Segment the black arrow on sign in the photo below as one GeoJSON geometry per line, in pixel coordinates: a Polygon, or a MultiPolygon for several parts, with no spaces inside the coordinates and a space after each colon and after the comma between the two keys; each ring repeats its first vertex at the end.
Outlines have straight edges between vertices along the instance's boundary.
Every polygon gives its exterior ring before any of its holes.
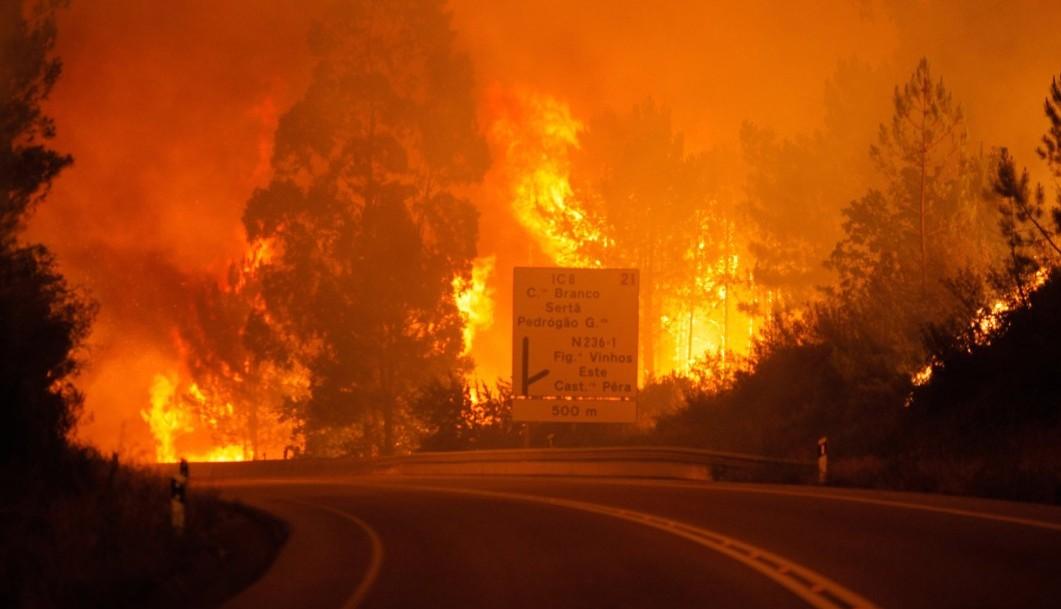
{"type": "Polygon", "coordinates": [[[549,370],[545,369],[529,377],[529,336],[522,339],[522,371],[521,395],[528,396],[529,386],[548,375],[549,370]]]}

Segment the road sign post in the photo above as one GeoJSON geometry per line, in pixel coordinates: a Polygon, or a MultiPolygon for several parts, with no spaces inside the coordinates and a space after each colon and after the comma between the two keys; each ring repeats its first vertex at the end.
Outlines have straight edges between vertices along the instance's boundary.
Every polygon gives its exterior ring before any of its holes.
{"type": "Polygon", "coordinates": [[[520,421],[606,422],[620,423],[636,421],[639,272],[635,269],[580,269],[533,267],[519,267],[514,270],[513,325],[513,420],[520,421]]]}

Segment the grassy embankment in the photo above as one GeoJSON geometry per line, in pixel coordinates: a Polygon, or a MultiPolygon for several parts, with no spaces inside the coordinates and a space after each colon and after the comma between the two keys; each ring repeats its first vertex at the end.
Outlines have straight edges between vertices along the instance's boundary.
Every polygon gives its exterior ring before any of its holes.
{"type": "Polygon", "coordinates": [[[187,527],[183,533],[174,532],[170,522],[169,480],[156,472],[106,459],[91,450],[72,449],[64,462],[45,473],[5,472],[3,479],[13,483],[2,502],[0,565],[0,605],[5,607],[64,608],[215,607],[255,580],[267,568],[286,537],[286,525],[256,510],[220,499],[216,492],[192,487],[188,496],[187,527]]]}

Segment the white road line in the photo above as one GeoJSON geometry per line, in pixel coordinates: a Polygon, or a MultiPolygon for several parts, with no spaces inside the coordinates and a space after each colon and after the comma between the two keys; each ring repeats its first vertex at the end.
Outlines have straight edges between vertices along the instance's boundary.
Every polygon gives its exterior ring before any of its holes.
{"type": "MultiPolygon", "coordinates": [[[[1061,532],[1061,523],[1005,515],[996,513],[945,507],[911,502],[844,495],[824,492],[813,492],[768,488],[722,483],[681,483],[630,479],[606,480],[579,477],[578,482],[609,486],[640,486],[711,492],[729,492],[763,494],[800,497],[865,504],[901,509],[917,510],[1024,526],[1061,532]]],[[[297,482],[293,479],[257,479],[246,483],[250,485],[256,485],[264,482],[282,484],[300,483],[305,484],[316,484],[321,482],[297,482]]],[[[464,481],[475,477],[439,476],[438,478],[464,481]]],[[[333,480],[347,483],[352,479],[344,477],[333,480]]]]}
{"type": "Polygon", "coordinates": [[[363,520],[351,514],[330,506],[299,500],[288,500],[294,503],[306,505],[332,513],[357,525],[369,538],[371,547],[370,563],[360,583],[342,605],[342,609],[357,609],[362,603],[377,579],[382,565],[384,552],[382,541],[374,529],[363,520]]]}
{"type": "Polygon", "coordinates": [[[464,488],[456,488],[397,483],[362,483],[366,485],[401,490],[409,490],[473,496],[512,501],[536,503],[608,516],[654,528],[688,540],[722,554],[747,566],[777,583],[816,609],[878,609],[873,603],[822,575],[792,561],[741,541],[703,528],[645,513],[579,501],[542,496],[464,488]]]}
{"type": "Polygon", "coordinates": [[[1019,525],[1061,532],[1061,523],[1052,522],[985,512],[886,499],[878,499],[823,492],[813,492],[734,485],[722,483],[686,484],[637,480],[615,481],[593,481],[599,484],[615,486],[642,486],[711,492],[729,492],[763,494],[800,497],[875,505],[894,508],[916,510],[1019,525]]]}
{"type": "Polygon", "coordinates": [[[768,489],[710,488],[702,487],[706,490],[744,492],[805,497],[877,505],[887,507],[924,511],[1019,525],[1056,531],[1061,531],[1061,524],[1038,520],[977,511],[900,501],[841,495],[826,493],[816,493],[768,489]]]}

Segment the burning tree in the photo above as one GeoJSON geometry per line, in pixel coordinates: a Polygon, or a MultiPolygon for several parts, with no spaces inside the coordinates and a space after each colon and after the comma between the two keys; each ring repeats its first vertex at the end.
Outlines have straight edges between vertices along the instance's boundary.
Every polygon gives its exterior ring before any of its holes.
{"type": "Polygon", "coordinates": [[[460,186],[479,179],[486,167],[486,148],[476,125],[469,60],[453,49],[453,35],[442,2],[431,0],[398,3],[367,0],[336,4],[310,37],[318,63],[307,93],[279,122],[270,185],[251,196],[243,218],[249,239],[270,239],[277,253],[259,272],[265,311],[254,317],[257,349],[266,357],[300,359],[310,372],[309,396],[290,405],[305,434],[308,451],[318,453],[336,449],[389,453],[409,430],[401,424],[418,387],[463,367],[462,319],[454,301],[454,277],[469,281],[477,236],[477,211],[458,194],[460,186]]]}
{"type": "Polygon", "coordinates": [[[600,117],[587,129],[577,167],[576,192],[600,220],[610,245],[601,254],[607,265],[639,267],[641,273],[639,341],[642,349],[641,367],[649,379],[656,375],[659,368],[687,367],[693,359],[704,354],[704,343],[694,347],[694,327],[697,315],[720,326],[714,352],[730,349],[727,312],[735,308],[732,297],[736,283],[737,245],[734,232],[734,218],[722,192],[718,158],[710,153],[689,154],[685,149],[682,133],[673,129],[669,110],[649,101],[635,107],[628,115],[600,117]],[[673,336],[672,357],[664,358],[661,338],[666,334],[673,336]]]}
{"type": "Polygon", "coordinates": [[[922,288],[926,289],[929,275],[930,257],[928,242],[931,232],[939,234],[943,209],[955,197],[966,137],[963,113],[959,105],[953,103],[950,92],[944,88],[942,80],[934,83],[927,60],[922,59],[908,83],[895,91],[894,112],[890,127],[881,126],[878,143],[871,148],[871,154],[881,172],[889,181],[889,193],[899,209],[892,221],[901,227],[902,231],[917,240],[917,266],[922,288]]]}
{"type": "Polygon", "coordinates": [[[652,378],[661,371],[688,370],[698,359],[746,347],[748,334],[735,332],[739,318],[751,328],[749,310],[734,295],[746,291],[750,277],[741,258],[745,250],[731,196],[726,195],[722,156],[714,152],[687,153],[681,133],[672,127],[669,110],[650,101],[637,106],[628,114],[599,116],[587,127],[573,117],[567,105],[551,97],[518,96],[501,105],[507,109],[490,130],[510,184],[513,214],[546,256],[558,265],[579,267],[630,266],[641,270],[639,339],[643,377],[652,378]]]}
{"type": "Polygon", "coordinates": [[[953,280],[965,272],[982,273],[997,254],[999,243],[986,184],[986,158],[967,154],[963,114],[941,81],[934,81],[926,60],[920,62],[907,85],[896,89],[891,126],[881,126],[877,144],[869,152],[885,185],[884,190],[873,189],[844,208],[843,236],[827,262],[839,274],[837,305],[858,320],[859,342],[892,352],[899,369],[916,367],[923,356],[922,326],[947,318],[961,308],[961,296],[955,293],[953,280]]]}
{"type": "Polygon", "coordinates": [[[609,234],[617,246],[609,252],[610,264],[631,266],[640,269],[641,331],[642,367],[650,377],[655,374],[657,337],[659,333],[662,288],[668,272],[674,272],[673,261],[681,256],[682,243],[676,228],[682,225],[681,218],[688,218],[681,204],[685,153],[681,136],[672,131],[669,112],[650,101],[635,108],[629,117],[606,117],[593,125],[586,137],[585,158],[597,167],[589,171],[591,183],[586,190],[591,193],[585,198],[597,200],[609,234]]]}

